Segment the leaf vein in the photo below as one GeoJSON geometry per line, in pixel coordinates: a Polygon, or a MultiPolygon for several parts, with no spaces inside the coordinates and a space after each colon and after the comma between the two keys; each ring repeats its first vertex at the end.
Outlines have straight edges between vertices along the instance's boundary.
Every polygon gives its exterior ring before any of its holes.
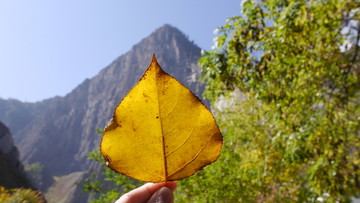
{"type": "Polygon", "coordinates": [[[175,149],[169,153],[165,155],[167,156],[166,157],[170,156],[172,154],[182,147],[189,139],[191,135],[193,132],[193,128],[194,130],[193,126],[192,128],[186,139],[175,149]]]}
{"type": "Polygon", "coordinates": [[[182,166],[182,167],[175,171],[171,174],[169,175],[168,173],[168,177],[170,177],[174,175],[183,169],[191,163],[198,157],[205,147],[216,134],[215,132],[207,141],[195,156],[188,162],[182,166]]]}

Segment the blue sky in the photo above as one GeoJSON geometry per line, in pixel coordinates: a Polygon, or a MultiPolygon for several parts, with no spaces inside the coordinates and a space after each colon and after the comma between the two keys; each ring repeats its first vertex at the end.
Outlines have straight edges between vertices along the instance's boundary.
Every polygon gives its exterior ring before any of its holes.
{"type": "Polygon", "coordinates": [[[165,0],[138,0],[134,1],[126,0],[78,0],[74,1],[70,0],[53,1],[45,0],[0,0],[0,98],[14,98],[22,101],[33,102],[38,101],[58,95],[63,96],[67,94],[84,80],[93,77],[102,69],[108,65],[117,57],[129,51],[131,47],[147,36],[156,29],[166,23],[170,24],[178,28],[183,32],[200,47],[207,50],[212,46],[213,30],[224,23],[227,18],[240,13],[240,0],[227,0],[223,1],[207,0],[183,0],[179,1],[165,0]]]}

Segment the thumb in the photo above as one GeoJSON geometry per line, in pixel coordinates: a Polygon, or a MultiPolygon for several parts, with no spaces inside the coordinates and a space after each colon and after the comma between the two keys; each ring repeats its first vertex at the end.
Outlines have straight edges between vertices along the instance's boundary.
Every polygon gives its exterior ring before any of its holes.
{"type": "Polygon", "coordinates": [[[147,203],[173,203],[174,201],[174,196],[172,190],[166,187],[163,187],[161,188],[153,194],[151,198],[149,199],[147,203]]]}

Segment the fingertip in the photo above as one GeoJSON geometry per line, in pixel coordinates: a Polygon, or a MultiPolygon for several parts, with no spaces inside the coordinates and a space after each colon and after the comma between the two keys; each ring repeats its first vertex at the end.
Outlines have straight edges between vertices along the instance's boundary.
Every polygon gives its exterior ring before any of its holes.
{"type": "Polygon", "coordinates": [[[177,186],[177,182],[173,181],[171,182],[167,182],[166,181],[165,186],[169,188],[170,190],[175,191],[175,190],[177,186]]]}
{"type": "Polygon", "coordinates": [[[156,192],[154,194],[147,202],[148,203],[173,203],[174,201],[174,196],[173,192],[170,188],[166,187],[162,187],[156,192]]]}

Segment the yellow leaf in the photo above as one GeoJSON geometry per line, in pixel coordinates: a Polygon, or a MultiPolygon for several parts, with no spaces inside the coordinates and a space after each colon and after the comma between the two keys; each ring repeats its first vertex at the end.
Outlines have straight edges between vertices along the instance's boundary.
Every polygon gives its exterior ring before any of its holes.
{"type": "Polygon", "coordinates": [[[182,179],[190,176],[205,166],[215,161],[219,155],[222,144],[222,136],[216,123],[211,113],[197,97],[193,93],[174,78],[163,71],[157,62],[154,55],[151,64],[139,81],[129,92],[116,108],[112,119],[105,129],[100,146],[101,152],[109,167],[118,172],[142,181],[153,182],[159,182],[182,179]]]}

